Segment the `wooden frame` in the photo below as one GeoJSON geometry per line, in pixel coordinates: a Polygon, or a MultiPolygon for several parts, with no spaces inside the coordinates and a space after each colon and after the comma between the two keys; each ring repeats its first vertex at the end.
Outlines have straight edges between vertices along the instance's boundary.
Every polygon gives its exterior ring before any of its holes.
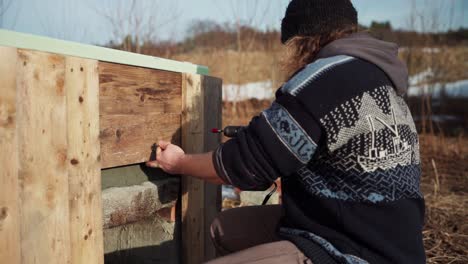
{"type": "Polygon", "coordinates": [[[89,59],[134,66],[178,72],[189,73],[204,75],[208,75],[209,71],[207,67],[186,62],[181,62],[160,58],[138,54],[107,48],[89,45],[39,36],[0,29],[0,46],[11,47],[39,51],[89,59]]]}
{"type": "MultiPolygon", "coordinates": [[[[112,63],[98,58],[91,59],[28,49],[1,46],[5,42],[5,31],[1,30],[0,38],[0,167],[0,260],[10,263],[103,263],[103,253],[101,189],[100,169],[139,163],[148,160],[151,153],[151,145],[159,139],[165,139],[182,145],[187,152],[196,153],[213,150],[220,142],[220,137],[209,133],[209,128],[221,126],[221,80],[191,72],[168,71],[152,68],[112,63]]],[[[183,176],[182,183],[182,254],[184,263],[200,263],[215,257],[214,250],[209,239],[209,224],[220,209],[220,188],[183,176]]]]}

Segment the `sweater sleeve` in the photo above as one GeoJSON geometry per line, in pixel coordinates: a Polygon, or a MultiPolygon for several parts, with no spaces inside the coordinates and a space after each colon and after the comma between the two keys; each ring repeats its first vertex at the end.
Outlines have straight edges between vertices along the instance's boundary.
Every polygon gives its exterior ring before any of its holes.
{"type": "Polygon", "coordinates": [[[320,126],[313,116],[307,113],[294,97],[287,95],[280,97],[267,109],[258,116],[253,118],[248,126],[241,129],[236,137],[219,146],[213,155],[213,161],[218,175],[227,183],[244,190],[266,190],[279,176],[288,176],[304,166],[311,160],[317,147],[317,143],[321,136],[320,126]]]}

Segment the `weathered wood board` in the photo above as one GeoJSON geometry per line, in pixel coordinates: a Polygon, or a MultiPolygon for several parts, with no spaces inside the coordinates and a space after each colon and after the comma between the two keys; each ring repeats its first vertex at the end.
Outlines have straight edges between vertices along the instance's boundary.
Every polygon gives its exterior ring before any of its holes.
{"type": "MultiPolygon", "coordinates": [[[[204,134],[204,152],[214,151],[218,147],[221,142],[221,134],[211,134],[210,132],[212,128],[222,128],[222,103],[212,103],[215,102],[222,102],[222,79],[206,76],[202,76],[202,85],[204,102],[204,121],[205,125],[204,134]]],[[[217,214],[221,211],[222,199],[220,186],[208,183],[205,182],[204,203],[204,218],[205,224],[204,229],[205,235],[204,239],[205,261],[213,259],[216,257],[216,251],[210,237],[210,226],[217,214]]]]}
{"type": "Polygon", "coordinates": [[[65,89],[67,100],[67,137],[68,141],[67,156],[70,161],[68,165],[69,209],[70,214],[69,219],[70,227],[71,263],[102,263],[103,245],[102,218],[101,191],[99,124],[99,92],[98,61],[66,57],[65,89]]]}
{"type": "Polygon", "coordinates": [[[0,96],[0,134],[5,135],[0,141],[1,148],[0,163],[3,167],[0,171],[0,207],[5,216],[0,219],[0,258],[2,262],[9,263],[103,263],[102,226],[102,216],[100,188],[99,135],[99,119],[96,114],[99,109],[97,62],[41,52],[0,47],[0,55],[8,64],[2,63],[0,67],[10,66],[0,73],[2,84],[0,96]],[[3,122],[4,115],[7,122],[3,122]]]}
{"type": "Polygon", "coordinates": [[[151,152],[151,145],[161,139],[168,140],[180,145],[180,132],[182,101],[182,74],[158,70],[134,67],[123,65],[100,62],[99,67],[100,90],[101,144],[101,155],[103,168],[114,167],[129,164],[139,163],[147,161],[151,152]]]}
{"type": "Polygon", "coordinates": [[[62,56],[30,51],[19,50],[17,68],[17,103],[18,111],[17,115],[18,157],[19,168],[18,173],[20,192],[20,206],[21,218],[20,225],[21,255],[22,263],[70,263],[70,237],[68,201],[68,189],[67,124],[66,97],[64,84],[65,78],[65,60],[62,56]]]}
{"type": "MultiPolygon", "coordinates": [[[[182,129],[182,146],[187,153],[200,153],[212,151],[217,147],[220,142],[220,136],[211,134],[211,128],[221,126],[221,104],[212,102],[221,102],[221,80],[212,77],[189,74],[184,74],[182,90],[183,94],[182,129]]],[[[182,198],[181,202],[182,232],[182,257],[183,263],[202,263],[215,257],[215,251],[209,237],[209,227],[214,217],[220,210],[221,199],[220,186],[215,186],[189,176],[182,177],[182,198]]]]}
{"type": "Polygon", "coordinates": [[[0,164],[1,167],[0,172],[0,259],[6,263],[19,263],[20,259],[19,204],[18,165],[18,156],[16,126],[17,119],[16,98],[16,75],[17,53],[15,48],[0,47],[0,61],[8,61],[8,64],[0,63],[0,164]]]}
{"type": "MultiPolygon", "coordinates": [[[[187,176],[183,176],[182,181],[182,198],[181,202],[182,232],[182,260],[184,264],[199,263],[204,263],[204,244],[205,238],[204,225],[205,221],[204,216],[204,182],[193,177],[187,176]]],[[[184,74],[183,91],[182,141],[182,147],[186,153],[202,153],[204,150],[204,104],[201,76],[197,76],[189,74],[184,74]]]]}

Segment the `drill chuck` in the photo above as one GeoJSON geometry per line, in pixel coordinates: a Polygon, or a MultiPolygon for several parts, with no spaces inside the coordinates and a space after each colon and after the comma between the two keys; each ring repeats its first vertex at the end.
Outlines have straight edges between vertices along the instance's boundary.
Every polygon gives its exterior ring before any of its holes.
{"type": "Polygon", "coordinates": [[[242,127],[240,126],[228,126],[223,129],[219,129],[215,128],[212,129],[212,133],[223,133],[224,135],[225,136],[231,138],[236,137],[239,131],[242,127]]]}

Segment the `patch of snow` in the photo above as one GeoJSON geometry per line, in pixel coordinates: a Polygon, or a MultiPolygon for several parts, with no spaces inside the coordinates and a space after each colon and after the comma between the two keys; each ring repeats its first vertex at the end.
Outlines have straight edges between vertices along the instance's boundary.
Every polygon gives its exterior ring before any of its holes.
{"type": "Polygon", "coordinates": [[[241,101],[251,99],[258,99],[260,100],[271,99],[274,97],[275,89],[273,89],[273,85],[272,81],[268,81],[249,83],[241,85],[227,84],[223,85],[223,101],[241,101]]]}
{"type": "MultiPolygon", "coordinates": [[[[430,68],[424,71],[410,77],[409,79],[410,87],[408,91],[408,96],[418,96],[431,93],[435,98],[439,97],[443,91],[448,97],[468,97],[468,80],[462,80],[450,83],[442,84],[443,83],[427,84],[427,81],[433,76],[433,72],[430,68]]],[[[227,84],[223,86],[223,101],[240,101],[252,99],[267,100],[274,98],[274,94],[276,90],[272,82],[268,80],[268,81],[249,83],[242,85],[227,84]]]]}
{"type": "Polygon", "coordinates": [[[434,75],[434,74],[431,68],[429,68],[419,73],[409,77],[409,82],[410,86],[414,86],[425,82],[430,80],[434,75]]]}
{"type": "Polygon", "coordinates": [[[422,52],[425,53],[438,53],[440,52],[440,48],[432,48],[426,47],[422,49],[422,52]]]}
{"type": "MultiPolygon", "coordinates": [[[[441,123],[448,122],[463,122],[463,120],[460,116],[450,115],[436,115],[434,114],[430,117],[433,122],[441,123]]],[[[414,116],[414,120],[417,121],[418,121],[422,120],[421,116],[414,116]]]]}
{"type": "Polygon", "coordinates": [[[432,96],[436,98],[440,97],[443,92],[450,97],[468,97],[468,80],[461,80],[459,81],[445,84],[439,83],[432,84],[428,85],[428,84],[416,86],[411,86],[408,91],[408,96],[420,96],[424,94],[432,94],[432,96]]]}

